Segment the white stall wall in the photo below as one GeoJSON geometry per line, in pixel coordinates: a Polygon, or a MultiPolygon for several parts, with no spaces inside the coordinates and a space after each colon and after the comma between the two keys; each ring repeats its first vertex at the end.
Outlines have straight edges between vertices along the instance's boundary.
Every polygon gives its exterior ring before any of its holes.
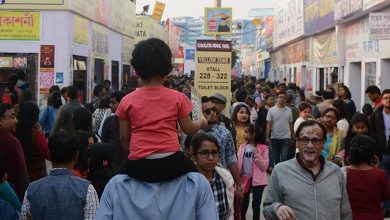
{"type": "Polygon", "coordinates": [[[41,30],[41,45],[55,45],[55,72],[64,72],[64,81],[63,85],[70,85],[72,81],[72,76],[70,67],[71,59],[71,51],[72,51],[70,46],[73,40],[73,17],[71,12],[65,11],[41,11],[41,17],[42,23],[41,30]]]}
{"type": "Polygon", "coordinates": [[[122,59],[121,55],[122,45],[122,35],[114,31],[110,30],[109,39],[109,56],[110,62],[109,67],[110,65],[109,72],[109,80],[112,81],[111,65],[111,61],[118,61],[119,63],[119,88],[122,86],[120,86],[122,83],[122,59]]]}
{"type": "MultiPolygon", "coordinates": [[[[369,40],[369,24],[368,15],[362,18],[345,25],[345,37],[344,41],[345,45],[345,58],[346,62],[345,69],[344,81],[351,89],[352,94],[356,104],[357,110],[361,110],[361,108],[364,104],[369,102],[365,95],[365,89],[369,86],[367,85],[366,72],[368,71],[366,68],[366,63],[370,63],[375,62],[376,85],[382,90],[390,87],[390,74],[389,76],[390,68],[389,62],[390,58],[390,40],[369,40]]],[[[389,7],[381,11],[390,11],[389,7]]]]}

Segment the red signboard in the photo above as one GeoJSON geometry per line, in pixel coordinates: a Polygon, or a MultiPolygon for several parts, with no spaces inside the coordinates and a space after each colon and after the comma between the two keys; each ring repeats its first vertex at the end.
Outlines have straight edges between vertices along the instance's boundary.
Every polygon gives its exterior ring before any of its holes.
{"type": "Polygon", "coordinates": [[[54,85],[54,76],[55,50],[55,46],[53,45],[41,45],[40,58],[40,68],[39,81],[40,91],[48,91],[49,88],[54,85]]]}
{"type": "Polygon", "coordinates": [[[55,46],[53,45],[41,45],[40,63],[41,66],[39,67],[44,68],[54,68],[54,62],[55,46]]]}

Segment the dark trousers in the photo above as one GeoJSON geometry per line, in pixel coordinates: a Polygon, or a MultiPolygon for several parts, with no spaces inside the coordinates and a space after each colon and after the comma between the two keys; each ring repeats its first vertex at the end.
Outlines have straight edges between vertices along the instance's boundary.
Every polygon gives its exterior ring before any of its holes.
{"type": "MultiPolygon", "coordinates": [[[[252,191],[253,195],[252,200],[253,220],[260,220],[260,210],[262,197],[264,188],[265,188],[265,185],[262,185],[258,186],[252,186],[252,191]]],[[[245,220],[246,218],[245,216],[249,206],[250,190],[248,193],[244,193],[243,203],[242,205],[241,220],[245,220]]]]}
{"type": "Polygon", "coordinates": [[[166,157],[157,159],[151,159],[127,160],[122,168],[121,174],[125,174],[131,177],[140,181],[147,182],[164,182],[172,180],[184,175],[190,172],[198,172],[196,167],[190,158],[180,151],[166,157]]]}
{"type": "Polygon", "coordinates": [[[273,139],[269,140],[271,141],[273,156],[274,163],[275,165],[281,162],[285,161],[289,159],[290,151],[291,151],[290,149],[291,139],[273,139]]]}

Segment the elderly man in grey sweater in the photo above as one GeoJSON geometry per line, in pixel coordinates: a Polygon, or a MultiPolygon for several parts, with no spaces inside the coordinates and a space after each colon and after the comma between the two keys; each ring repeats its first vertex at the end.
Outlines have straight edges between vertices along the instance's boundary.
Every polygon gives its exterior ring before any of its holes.
{"type": "Polygon", "coordinates": [[[348,220],[352,219],[352,213],[345,185],[343,173],[338,166],[325,160],[321,155],[326,137],[326,130],[324,126],[316,121],[310,120],[302,123],[298,128],[296,133],[297,143],[299,150],[295,158],[278,164],[274,169],[270,179],[268,192],[265,200],[263,214],[267,220],[286,220],[303,219],[318,220],[322,219],[343,220],[348,220]]]}

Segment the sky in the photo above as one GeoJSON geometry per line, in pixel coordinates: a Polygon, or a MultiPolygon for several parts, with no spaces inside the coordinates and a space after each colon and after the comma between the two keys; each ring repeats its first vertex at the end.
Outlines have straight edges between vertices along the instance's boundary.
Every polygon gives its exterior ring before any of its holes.
{"type": "MultiPolygon", "coordinates": [[[[173,17],[180,17],[184,16],[197,17],[204,16],[204,7],[213,7],[214,4],[214,0],[158,0],[166,4],[165,9],[162,20],[166,20],[166,18],[173,17]]],[[[233,7],[233,19],[248,19],[248,10],[256,8],[274,8],[278,0],[222,0],[222,7],[233,7]]],[[[137,6],[136,12],[137,14],[142,12],[142,7],[146,5],[150,5],[148,14],[152,14],[155,2],[155,0],[136,0],[137,6]]]]}

